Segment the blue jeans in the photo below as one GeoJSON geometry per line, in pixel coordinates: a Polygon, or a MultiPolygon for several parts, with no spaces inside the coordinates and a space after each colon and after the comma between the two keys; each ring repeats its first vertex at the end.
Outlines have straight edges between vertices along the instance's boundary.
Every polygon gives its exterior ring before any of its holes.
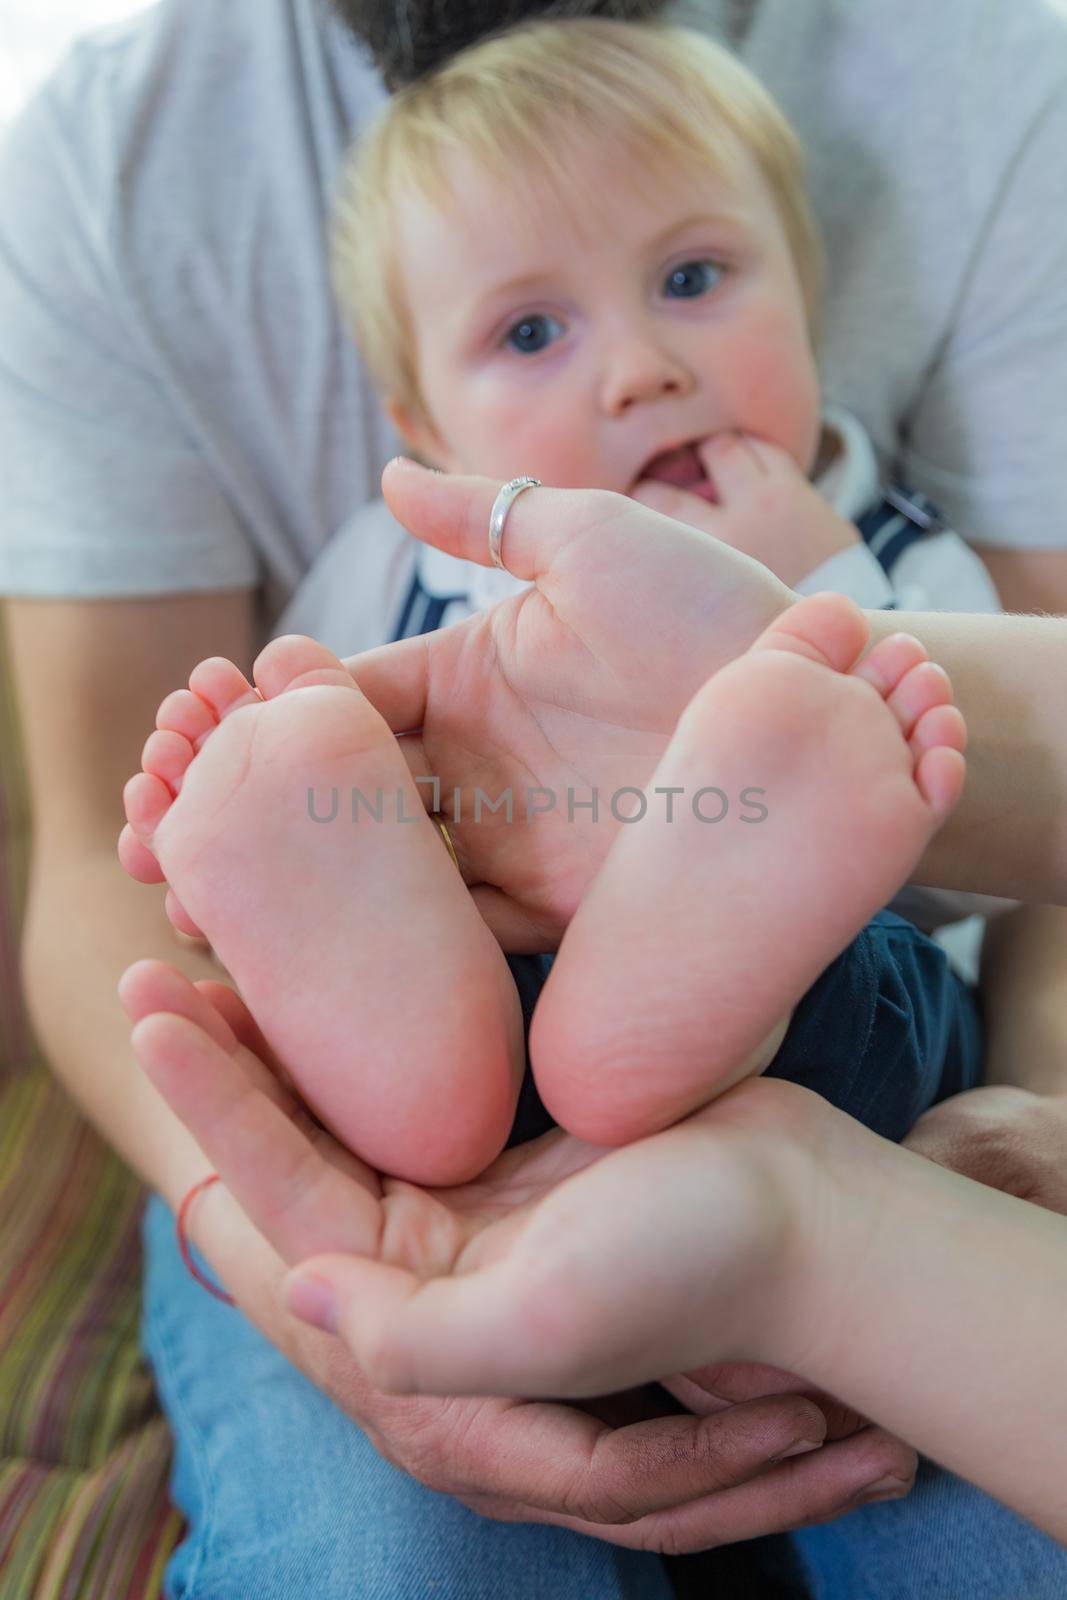
{"type": "MultiPolygon", "coordinates": [[[[871,1505],[836,1521],[789,1536],[792,1550],[811,1600],[986,1600],[1050,1600],[1067,1595],[1067,1550],[1002,1505],[951,1474],[923,1460],[913,1492],[904,1500],[871,1505]]],[[[998,1374],[990,1374],[989,1397],[998,1392],[998,1374]]]]}
{"type": "Polygon", "coordinates": [[[241,1313],[210,1296],[185,1270],[175,1243],[173,1213],[158,1196],[149,1198],[143,1222],[145,1273],[141,1337],[175,1441],[170,1493],[190,1525],[167,1567],[164,1592],[168,1600],[448,1600],[557,1600],[572,1594],[587,1600],[670,1600],[671,1589],[662,1564],[654,1555],[624,1551],[565,1529],[488,1521],[446,1495],[429,1490],[384,1460],[354,1423],[275,1349],[241,1313]]]}

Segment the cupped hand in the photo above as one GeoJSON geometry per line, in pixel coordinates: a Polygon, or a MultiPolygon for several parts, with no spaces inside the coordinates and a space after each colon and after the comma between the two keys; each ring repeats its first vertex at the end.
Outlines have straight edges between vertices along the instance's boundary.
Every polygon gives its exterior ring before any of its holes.
{"type": "MultiPolygon", "coordinates": [[[[554,950],[626,814],[628,796],[611,805],[620,790],[645,785],[685,705],[710,675],[745,650],[794,597],[766,569],[716,541],[621,496],[603,492],[538,488],[519,495],[508,516],[503,543],[504,564],[535,587],[461,624],[361,654],[345,664],[396,733],[414,731],[401,741],[414,776],[440,780],[420,786],[429,810],[438,800],[475,899],[506,951],[554,950]],[[492,804],[511,793],[512,809],[474,811],[478,787],[492,804]],[[589,806],[597,792],[596,820],[589,806]]],[[[488,524],[498,484],[486,479],[437,474],[401,460],[389,465],[381,483],[392,512],[417,537],[456,556],[489,565],[488,524]]]]}
{"type": "Polygon", "coordinates": [[[841,1441],[837,1448],[865,1456],[873,1449],[884,1458],[885,1475],[876,1492],[867,1491],[863,1503],[878,1499],[899,1498],[911,1489],[918,1463],[917,1453],[902,1441],[891,1436],[850,1405],[792,1373],[765,1363],[746,1362],[717,1362],[660,1380],[661,1385],[692,1412],[709,1416],[737,1404],[773,1395],[800,1395],[816,1404],[826,1420],[826,1441],[841,1441]]]}
{"type": "Polygon", "coordinates": [[[787,453],[779,447],[750,435],[723,432],[700,445],[697,450],[718,497],[715,504],[690,491],[654,480],[642,480],[633,490],[633,498],[657,512],[688,524],[764,564],[791,588],[811,576],[829,557],[861,541],[858,529],[828,503],[787,453]]]}
{"type": "Polygon", "coordinates": [[[1015,1086],[986,1085],[960,1093],[931,1108],[919,1118],[904,1141],[906,1146],[940,1165],[994,1188],[1067,1216],[1067,1096],[1037,1094],[1015,1086]]]}
{"type": "MultiPolygon", "coordinates": [[[[768,1395],[726,1407],[709,1416],[669,1415],[616,1426],[575,1405],[504,1398],[409,1398],[383,1392],[340,1337],[302,1325],[306,1342],[286,1341],[286,1352],[365,1431],[382,1454],[420,1481],[493,1518],[556,1524],[633,1548],[680,1554],[824,1520],[884,1491],[886,1474],[906,1488],[907,1452],[878,1430],[822,1446],[828,1427],[819,1406],[797,1394],[768,1395]]],[[[212,1231],[225,1205],[252,1221],[256,1247],[290,1265],[323,1252],[376,1254],[397,1273],[500,1263],[525,1234],[544,1197],[567,1196],[566,1179],[598,1168],[602,1154],[558,1132],[507,1153],[475,1184],[434,1194],[380,1178],[333,1141],[277,1079],[277,1068],[241,1000],[221,983],[191,984],[172,967],[154,961],[137,963],[123,978],[122,999],[134,1023],[133,1045],[149,1076],[222,1176],[192,1211],[192,1235],[246,1310],[263,1298],[262,1269],[246,1238],[212,1231]]],[[[616,1263],[621,1282],[629,1277],[626,1260],[616,1263]]]]}

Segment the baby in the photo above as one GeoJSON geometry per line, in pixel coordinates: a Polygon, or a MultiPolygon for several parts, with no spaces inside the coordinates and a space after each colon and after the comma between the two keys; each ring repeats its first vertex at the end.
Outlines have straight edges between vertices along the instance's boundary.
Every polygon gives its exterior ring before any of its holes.
{"type": "MultiPolygon", "coordinates": [[[[792,133],[760,87],[725,51],[682,29],[592,21],[536,25],[477,47],[395,99],[356,151],[339,200],[338,282],[393,420],[416,452],[442,470],[614,490],[655,505],[662,494],[698,497],[789,582],[863,571],[865,604],[889,603],[898,567],[932,549],[957,583],[980,589],[977,561],[918,504],[876,496],[870,447],[847,417],[824,426],[812,342],[819,255],[792,133]],[[867,541],[851,517],[878,524],[867,541]],[[812,479],[849,508],[835,511],[812,479]]],[[[598,733],[640,693],[646,650],[683,649],[664,620],[595,709],[579,772],[589,787],[683,796],[676,812],[652,803],[639,824],[608,816],[530,1032],[532,1069],[546,1106],[572,1133],[611,1144],[673,1123],[745,1074],[813,1055],[798,1033],[803,996],[843,951],[871,977],[872,949],[849,944],[910,874],[959,791],[963,729],[944,680],[924,669],[919,648],[886,641],[857,668],[868,634],[856,607],[823,595],[795,606],[741,658],[674,706],[624,770],[598,733]],[[757,790],[765,802],[715,821],[690,802],[710,785],[729,799],[757,790]]],[[[173,920],[209,938],[307,1102],[342,1141],[377,1168],[426,1184],[458,1183],[480,1172],[505,1144],[525,1066],[521,1008],[506,960],[442,842],[399,743],[335,656],[308,638],[283,637],[258,657],[254,689],[232,663],[209,660],[163,706],[127,795],[122,857],[140,878],[167,877],[173,920]]],[[[351,563],[352,530],[323,563],[352,618],[347,647],[376,642],[358,623],[362,605],[387,615],[389,595],[358,592],[366,569],[384,575],[404,634],[470,613],[470,563],[416,564],[410,538],[382,528],[372,561],[351,563]]],[[[947,1003],[956,1032],[922,1063],[924,1103],[977,1079],[973,1026],[962,994],[947,1003]]],[[[913,952],[923,937],[902,922],[876,949],[875,989],[885,978],[921,1010],[930,976],[913,952]]],[[[505,577],[496,627],[529,628],[539,591],[505,577]]],[[[597,584],[639,584],[641,575],[610,568],[558,580],[593,608],[597,584]]],[[[456,629],[456,674],[486,648],[488,616],[456,629]]]]}

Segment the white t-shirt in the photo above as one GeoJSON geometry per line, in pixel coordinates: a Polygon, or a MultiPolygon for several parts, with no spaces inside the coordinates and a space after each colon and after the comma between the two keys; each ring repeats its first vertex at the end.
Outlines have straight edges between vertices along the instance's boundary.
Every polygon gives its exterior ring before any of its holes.
{"type": "MultiPolygon", "coordinates": [[[[377,493],[379,471],[396,446],[332,305],[326,265],[326,210],[343,149],[384,98],[375,71],[341,23],[317,0],[161,0],[132,20],[97,32],[73,48],[11,129],[0,153],[0,592],[45,596],[128,596],[261,585],[264,621],[275,618],[334,530],[377,493]]],[[[815,204],[828,238],[831,262],[824,359],[828,397],[859,415],[872,436],[883,477],[924,490],[964,534],[994,544],[1053,547],[1067,544],[1067,225],[1063,157],[1067,144],[1067,22],[1041,0],[759,0],[741,52],[780,97],[809,146],[815,204]]],[[[727,0],[701,0],[702,21],[713,27],[727,0]]]]}

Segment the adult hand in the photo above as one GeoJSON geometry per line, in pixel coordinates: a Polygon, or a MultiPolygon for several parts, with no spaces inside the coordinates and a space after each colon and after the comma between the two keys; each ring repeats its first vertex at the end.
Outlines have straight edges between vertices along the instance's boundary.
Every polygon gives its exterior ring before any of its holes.
{"type": "Polygon", "coordinates": [[[1014,1086],[989,1085],[968,1090],[935,1106],[920,1117],[903,1143],[928,1159],[982,1183],[1062,1214],[1067,1214],[1067,1096],[1037,1094],[1014,1086]]]}
{"type": "MultiPolygon", "coordinates": [[[[492,1518],[557,1524],[631,1548],[681,1554],[833,1517],[901,1480],[902,1448],[875,1429],[862,1438],[817,1448],[827,1435],[824,1416],[810,1400],[794,1394],[755,1398],[707,1416],[665,1416],[616,1427],[575,1406],[508,1399],[409,1399],[381,1392],[338,1338],[304,1326],[304,1339],[287,1341],[286,1353],[362,1427],[383,1455],[418,1479],[492,1518]]],[[[194,1238],[246,1310],[252,1287],[247,1240],[231,1243],[213,1228],[228,1207],[248,1215],[274,1260],[293,1263],[320,1252],[381,1251],[383,1258],[433,1270],[452,1258],[487,1259],[521,1233],[540,1198],[601,1155],[560,1132],[506,1153],[476,1184],[433,1194],[377,1177],[331,1139],[275,1080],[276,1066],[240,998],[222,984],[193,984],[160,962],[141,962],[124,976],[121,998],[134,1022],[133,1045],[148,1074],[223,1178],[197,1202],[193,1217],[194,1238]]],[[[265,1276],[257,1262],[255,1294],[265,1276]]]]}
{"type": "Polygon", "coordinates": [[[861,541],[857,528],[832,508],[783,449],[752,436],[724,432],[698,446],[698,453],[719,498],[714,504],[689,491],[654,480],[644,480],[635,487],[632,497],[651,509],[688,524],[763,563],[784,582],[795,587],[837,552],[861,541]]]}
{"type": "MultiPolygon", "coordinates": [[[[414,776],[439,777],[443,812],[479,908],[507,951],[554,949],[620,826],[608,805],[617,790],[647,782],[686,703],[711,674],[745,650],[794,597],[764,568],[714,540],[616,494],[544,488],[520,495],[509,512],[502,555],[510,571],[537,586],[464,623],[348,659],[349,671],[396,733],[417,730],[401,742],[414,776]],[[473,811],[475,785],[493,801],[510,790],[514,812],[473,811]],[[598,820],[586,809],[593,790],[600,795],[598,820]],[[458,819],[450,797],[460,788],[464,806],[458,819]]],[[[381,486],[392,511],[416,537],[462,558],[489,565],[488,524],[498,484],[487,479],[436,474],[399,459],[386,467],[381,486]]],[[[435,806],[432,786],[422,785],[428,810],[435,806]]]]}
{"type": "Polygon", "coordinates": [[[710,1414],[741,1401],[770,1394],[803,1393],[817,1404],[827,1419],[827,1438],[847,1437],[870,1425],[868,1420],[853,1408],[809,1384],[796,1374],[769,1365],[752,1362],[715,1362],[661,1381],[667,1390],[694,1412],[710,1414]]]}
{"type": "Polygon", "coordinates": [[[886,1454],[886,1478],[880,1493],[865,1492],[864,1504],[876,1498],[899,1498],[911,1488],[918,1463],[917,1453],[900,1440],[894,1440],[853,1407],[790,1372],[769,1365],[752,1362],[716,1362],[660,1381],[662,1386],[692,1412],[708,1416],[741,1402],[773,1395],[802,1395],[818,1406],[826,1421],[826,1441],[848,1441],[849,1449],[860,1454],[874,1447],[886,1454]],[[889,1456],[895,1446],[895,1460],[889,1456]]]}

